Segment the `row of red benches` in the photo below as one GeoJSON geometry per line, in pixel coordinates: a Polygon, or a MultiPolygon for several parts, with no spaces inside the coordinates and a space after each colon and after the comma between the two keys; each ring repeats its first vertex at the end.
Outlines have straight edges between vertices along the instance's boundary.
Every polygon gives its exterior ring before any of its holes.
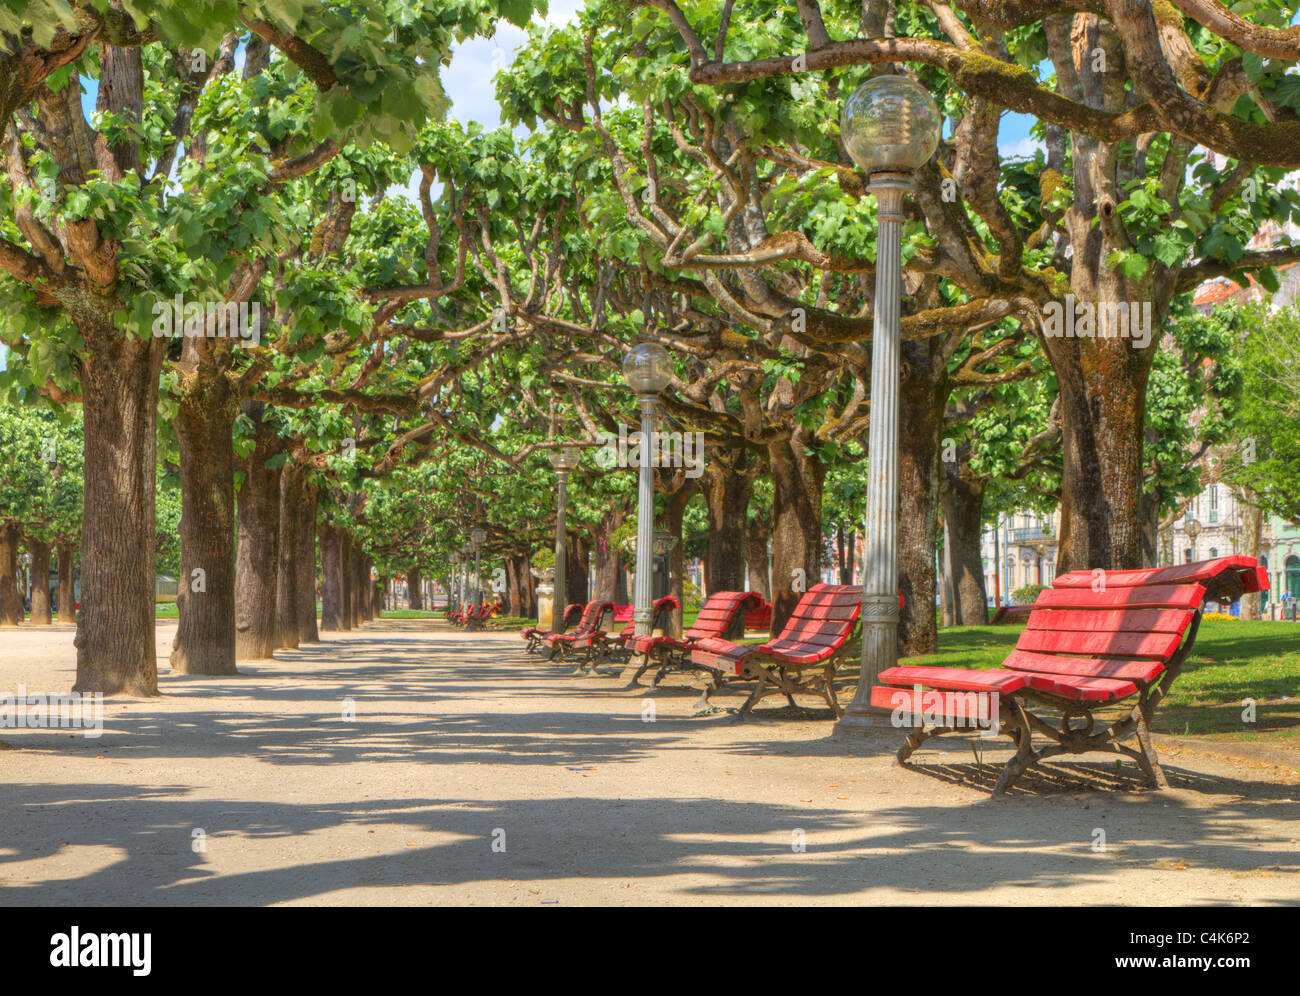
{"type": "Polygon", "coordinates": [[[501,613],[504,609],[504,605],[501,601],[489,602],[485,601],[476,609],[472,603],[467,602],[448,612],[447,619],[455,625],[471,629],[481,629],[492,616],[501,613]]]}
{"type": "MultiPolygon", "coordinates": [[[[537,627],[527,627],[521,633],[531,653],[546,649],[548,659],[571,660],[578,661],[578,670],[588,669],[594,671],[599,664],[614,659],[627,657],[627,643],[635,634],[632,605],[619,605],[607,600],[597,600],[588,604],[585,609],[576,603],[566,606],[563,616],[566,627],[565,631],[544,631],[537,627]],[[620,623],[624,624],[617,631],[613,631],[620,623]]],[[[662,627],[666,613],[678,608],[680,603],[671,595],[652,602],[652,618],[654,627],[662,627]]]]}
{"type": "MultiPolygon", "coordinates": [[[[891,711],[896,725],[911,729],[897,755],[901,764],[930,736],[988,725],[989,730],[1010,737],[1017,751],[998,779],[994,794],[1004,793],[1026,769],[1054,755],[1105,751],[1131,757],[1157,786],[1167,784],[1150,737],[1151,716],[1186,663],[1207,601],[1225,603],[1268,588],[1267,574],[1252,557],[1235,556],[1159,569],[1072,572],[1061,576],[1039,596],[1015,649],[1000,668],[988,670],[908,665],[886,669],[871,692],[872,704],[891,711]],[[1132,699],[1107,721],[1099,712],[1132,699]],[[1049,742],[1035,751],[1032,740],[1035,733],[1049,742]],[[1136,749],[1124,741],[1136,737],[1136,749]]],[[[738,611],[752,607],[757,595],[724,591],[709,596],[693,626],[680,638],[622,636],[629,651],[643,656],[636,678],[657,665],[656,684],[669,671],[698,671],[709,675],[703,698],[727,680],[751,680],[756,684],[738,715],[742,720],[765,695],[781,692],[793,706],[795,693],[818,692],[840,716],[834,685],[835,671],[850,649],[859,618],[860,588],[819,584],[803,595],[778,638],[759,644],[738,644],[725,638],[738,611]]],[[[563,634],[544,634],[543,641],[564,641],[563,634]]],[[[590,605],[581,622],[593,626],[590,605]]]]}

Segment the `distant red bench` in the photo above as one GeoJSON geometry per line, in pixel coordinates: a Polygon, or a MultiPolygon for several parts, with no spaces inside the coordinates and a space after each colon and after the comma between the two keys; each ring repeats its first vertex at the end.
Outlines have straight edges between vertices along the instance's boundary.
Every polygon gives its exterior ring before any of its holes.
{"type": "Polygon", "coordinates": [[[537,626],[526,627],[521,632],[521,636],[527,643],[526,651],[534,652],[544,644],[546,636],[553,632],[562,632],[575,625],[579,622],[582,616],[584,606],[580,603],[571,603],[564,608],[562,616],[562,625],[559,629],[550,631],[544,630],[537,626]]]}
{"type": "Polygon", "coordinates": [[[708,695],[726,681],[751,680],[756,684],[735,718],[742,722],[764,696],[781,692],[794,707],[794,693],[820,693],[837,717],[843,713],[837,701],[833,684],[835,672],[850,647],[849,640],[857,626],[860,611],[861,587],[818,584],[809,589],[800,599],[779,637],[764,643],[745,645],[714,637],[695,641],[689,654],[692,663],[709,672],[714,680],[705,690],[702,701],[707,702],[708,695]]]}
{"type": "Polygon", "coordinates": [[[614,603],[607,600],[596,600],[588,603],[575,629],[569,632],[545,634],[542,641],[550,647],[549,659],[575,660],[581,655],[579,670],[590,663],[598,646],[597,639],[604,634],[604,617],[613,611],[614,603]]]}
{"type": "Polygon", "coordinates": [[[996,783],[994,795],[1004,794],[1027,768],[1055,755],[1105,751],[1131,757],[1158,787],[1168,786],[1151,740],[1150,723],[1155,710],[1180,672],[1192,647],[1206,601],[1235,601],[1244,594],[1268,589],[1267,572],[1251,557],[1235,556],[1159,569],[1070,572],[1040,593],[1015,649],[999,669],[979,670],[926,666],[896,666],[883,671],[870,697],[873,705],[893,710],[902,725],[915,727],[897,754],[901,764],[930,736],[975,727],[978,714],[992,720],[991,702],[997,704],[998,732],[1008,735],[1018,748],[996,783]],[[1101,727],[1096,711],[1134,696],[1138,698],[1128,713],[1101,727]],[[1029,710],[1041,705],[1060,714],[1055,723],[1029,710]],[[1035,732],[1050,742],[1035,752],[1030,741],[1035,732]],[[1135,734],[1137,749],[1121,742],[1135,734]]]}
{"type": "MultiPolygon", "coordinates": [[[[690,661],[690,651],[697,642],[704,639],[724,637],[732,628],[737,614],[743,607],[760,605],[762,598],[755,592],[715,592],[709,596],[701,607],[692,626],[685,631],[680,640],[667,636],[650,636],[629,640],[627,645],[630,653],[643,655],[640,666],[632,678],[630,685],[636,685],[647,669],[658,667],[652,686],[656,686],[669,671],[700,669],[690,661]]],[[[769,604],[769,620],[766,626],[770,626],[770,608],[769,604]]]]}
{"type": "Polygon", "coordinates": [[[999,607],[990,621],[991,625],[1023,624],[1027,619],[1035,606],[1030,605],[1005,605],[999,607]]]}
{"type": "MultiPolygon", "coordinates": [[[[615,625],[620,622],[626,623],[618,633],[613,634],[606,632],[599,640],[602,650],[600,663],[616,658],[629,658],[632,652],[629,643],[635,636],[634,605],[615,606],[613,620],[615,625]]],[[[651,608],[652,629],[662,629],[666,624],[666,614],[678,608],[680,603],[674,596],[665,596],[653,601],[651,608]]]]}

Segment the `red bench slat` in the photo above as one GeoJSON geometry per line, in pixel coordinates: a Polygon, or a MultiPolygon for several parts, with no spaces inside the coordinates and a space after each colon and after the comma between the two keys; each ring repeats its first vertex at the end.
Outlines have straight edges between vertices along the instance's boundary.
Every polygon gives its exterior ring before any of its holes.
{"type": "Polygon", "coordinates": [[[1131,681],[1087,676],[1070,676],[1035,673],[1028,673],[1029,687],[1039,691],[1048,692],[1065,698],[1082,701],[1104,703],[1124,698],[1137,692],[1137,685],[1131,681]]]}
{"type": "Polygon", "coordinates": [[[987,691],[960,691],[947,695],[934,689],[917,692],[911,688],[890,687],[876,685],[871,690],[871,705],[893,712],[902,709],[905,715],[913,716],[938,717],[949,725],[958,720],[972,724],[989,718],[992,711],[989,703],[980,704],[979,696],[987,691]]]}
{"type": "Polygon", "coordinates": [[[982,691],[996,691],[1006,694],[1027,686],[1029,677],[1025,674],[1006,670],[980,670],[935,666],[916,665],[891,667],[880,673],[880,681],[887,685],[906,686],[915,685],[943,689],[982,691]]]}
{"type": "Polygon", "coordinates": [[[1060,631],[1064,630],[1117,632],[1121,631],[1174,633],[1181,636],[1194,617],[1194,611],[1189,609],[1141,609],[1081,610],[1035,608],[1027,623],[1028,629],[1060,631]]]}
{"type": "Polygon", "coordinates": [[[1176,650],[1181,640],[1180,635],[1169,633],[1052,631],[1037,629],[1024,629],[1015,646],[1020,650],[1067,654],[1124,657],[1145,657],[1165,660],[1176,650]]]}
{"type": "Polygon", "coordinates": [[[1109,587],[1102,591],[1094,591],[1089,588],[1049,588],[1041,591],[1034,608],[1114,609],[1119,608],[1154,608],[1197,609],[1204,601],[1205,587],[1199,584],[1165,586],[1157,585],[1138,587],[1109,587]]]}
{"type": "Polygon", "coordinates": [[[1165,670],[1164,662],[1145,660],[1127,660],[1111,658],[1070,657],[1047,655],[1017,650],[1011,653],[1003,663],[1003,667],[1015,670],[1071,675],[1115,678],[1150,683],[1165,670]]]}
{"type": "MultiPolygon", "coordinates": [[[[1252,572],[1257,568],[1255,558],[1241,555],[1233,555],[1205,561],[1160,568],[1150,568],[1130,570],[1108,570],[1103,572],[1106,588],[1135,587],[1157,585],[1176,585],[1211,580],[1226,570],[1237,569],[1243,573],[1252,572]]],[[[1057,577],[1052,585],[1058,588],[1090,588],[1097,575],[1094,571],[1083,570],[1070,572],[1057,577]]]]}

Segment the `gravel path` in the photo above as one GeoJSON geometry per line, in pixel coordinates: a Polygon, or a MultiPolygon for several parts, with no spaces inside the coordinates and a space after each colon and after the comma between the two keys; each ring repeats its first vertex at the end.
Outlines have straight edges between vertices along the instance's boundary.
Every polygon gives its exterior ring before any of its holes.
{"type": "MultiPolygon", "coordinates": [[[[271,660],[241,665],[242,676],[228,679],[172,677],[165,664],[175,623],[158,625],[162,697],[106,700],[103,736],[0,728],[0,902],[5,905],[406,904],[1114,904],[1295,903],[1300,900],[1300,776],[1292,769],[1188,750],[1164,756],[1174,789],[1160,794],[1137,789],[1131,765],[1118,772],[1106,757],[1054,766],[1052,776],[1021,779],[1027,791],[996,803],[986,797],[1005,749],[988,749],[981,769],[964,738],[939,738],[915,755],[921,774],[892,765],[898,735],[889,730],[859,744],[830,739],[829,712],[776,710],[766,699],[760,720],[741,726],[692,715],[696,691],[684,685],[628,692],[617,677],[570,677],[566,668],[526,657],[514,634],[465,634],[428,621],[386,621],[271,660]]],[[[0,692],[67,691],[75,671],[71,628],[0,630],[0,692]]],[[[743,699],[735,692],[716,701],[734,708],[743,699]]]]}

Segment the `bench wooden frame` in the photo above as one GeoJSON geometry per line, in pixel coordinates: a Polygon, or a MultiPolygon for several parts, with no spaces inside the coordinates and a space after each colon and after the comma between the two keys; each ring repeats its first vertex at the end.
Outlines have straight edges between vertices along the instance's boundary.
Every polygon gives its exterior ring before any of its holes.
{"type": "Polygon", "coordinates": [[[1003,795],[1026,770],[1055,755],[1109,752],[1132,758],[1155,787],[1168,787],[1150,733],[1154,712],[1178,677],[1194,643],[1206,601],[1236,601],[1242,594],[1266,590],[1267,574],[1252,557],[1234,556],[1158,569],[1070,572],[1041,593],[1013,652],[999,669],[982,671],[957,668],[901,666],[885,670],[871,693],[871,704],[901,713],[914,726],[896,755],[900,765],[928,738],[950,732],[970,732],[970,717],[955,710],[935,715],[925,708],[924,694],[906,688],[962,692],[975,691],[998,696],[998,733],[1009,736],[1017,750],[997,780],[993,795],[1003,795]],[[1095,710],[1137,697],[1128,714],[1098,728],[1095,710]],[[1055,724],[1031,710],[1037,705],[1060,712],[1055,724]],[[1050,742],[1036,751],[1031,740],[1036,733],[1050,742]],[[1135,736],[1137,747],[1123,742],[1135,736]]]}
{"type": "Polygon", "coordinates": [[[536,652],[545,642],[545,637],[553,633],[563,632],[573,626],[577,625],[581,619],[584,607],[581,603],[571,603],[564,608],[562,617],[562,625],[560,629],[548,631],[536,626],[525,627],[521,632],[521,636],[526,642],[526,651],[530,653],[536,652]]]}
{"type": "Polygon", "coordinates": [[[652,636],[629,640],[630,655],[640,655],[641,661],[629,683],[628,688],[637,686],[644,673],[652,667],[658,668],[650,686],[655,688],[668,673],[704,670],[702,666],[692,663],[689,652],[698,641],[713,638],[724,638],[732,629],[739,613],[747,607],[761,606],[763,602],[759,593],[722,591],[710,594],[701,607],[692,626],[683,632],[681,640],[666,636],[652,636]]]}
{"type": "Polygon", "coordinates": [[[834,675],[850,650],[856,646],[851,640],[859,621],[861,587],[819,583],[810,588],[800,599],[778,638],[756,645],[742,645],[718,638],[708,638],[695,642],[690,653],[692,663],[709,674],[712,680],[705,688],[699,703],[707,705],[710,694],[729,681],[754,681],[754,689],[737,714],[736,721],[742,723],[760,701],[768,695],[782,693],[793,708],[795,694],[820,694],[838,719],[842,714],[834,688],[834,675]]]}

